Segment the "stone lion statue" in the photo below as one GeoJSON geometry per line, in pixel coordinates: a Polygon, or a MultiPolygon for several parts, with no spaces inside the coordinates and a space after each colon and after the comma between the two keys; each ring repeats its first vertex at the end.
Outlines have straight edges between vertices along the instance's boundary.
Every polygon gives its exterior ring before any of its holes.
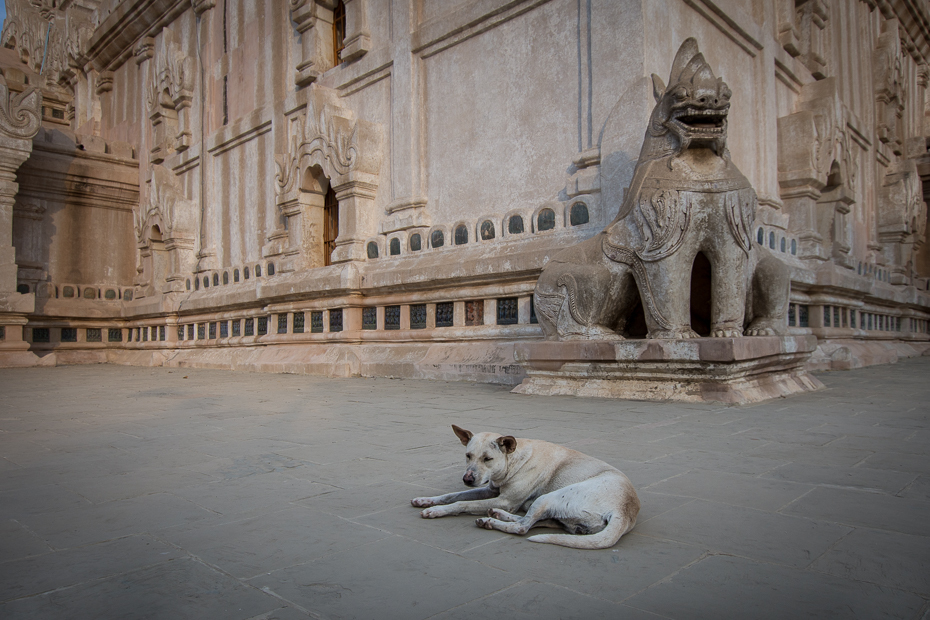
{"type": "Polygon", "coordinates": [[[683,42],[674,60],[667,88],[656,74],[651,75],[656,101],[629,189],[615,219],[600,233],[555,255],[542,272],[535,289],[535,309],[548,339],[617,339],[630,330],[632,321],[644,322],[649,338],[675,339],[699,337],[692,327],[692,272],[697,262],[709,277],[699,292],[709,310],[703,334],[718,337],[784,335],[790,280],[788,267],[761,245],[753,244],[751,233],[757,205],[756,193],[729,157],[726,143],[731,91],[706,62],[693,37],[683,42]]]}

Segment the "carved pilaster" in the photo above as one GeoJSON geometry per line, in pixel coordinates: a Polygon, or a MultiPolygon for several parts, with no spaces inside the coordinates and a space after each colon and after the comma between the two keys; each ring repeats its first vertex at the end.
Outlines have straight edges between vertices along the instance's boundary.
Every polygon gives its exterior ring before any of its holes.
{"type": "Polygon", "coordinates": [[[852,245],[845,217],[851,204],[856,202],[855,188],[858,174],[858,145],[851,137],[850,125],[856,125],[852,115],[839,98],[834,77],[806,85],[802,91],[798,112],[778,119],[778,178],[785,210],[790,216],[789,230],[797,236],[800,245],[798,255],[802,259],[828,260],[833,258],[845,266],[852,265],[847,256],[852,245]]]}
{"type": "Polygon", "coordinates": [[[290,0],[290,12],[301,41],[301,56],[296,67],[295,83],[302,87],[314,82],[323,72],[335,65],[332,37],[333,9],[334,3],[318,0],[290,0]]]}
{"type": "Polygon", "coordinates": [[[914,267],[916,260],[915,251],[926,235],[927,207],[923,199],[922,186],[914,160],[904,160],[894,165],[890,166],[878,195],[878,236],[885,262],[891,273],[890,282],[894,284],[910,284],[916,274],[914,267]]]}
{"type": "Polygon", "coordinates": [[[875,86],[876,107],[875,112],[877,137],[882,149],[886,149],[899,156],[903,153],[902,121],[907,94],[906,89],[906,77],[904,73],[904,60],[901,46],[898,20],[892,19],[883,22],[882,31],[872,57],[873,82],[875,86]]]}
{"type": "Polygon", "coordinates": [[[852,246],[847,216],[850,212],[851,205],[855,203],[855,195],[842,184],[834,187],[826,188],[817,202],[818,222],[818,232],[821,237],[824,248],[835,263],[852,270],[855,266],[850,255],[852,246]]]}
{"type": "Polygon", "coordinates": [[[194,80],[193,58],[183,53],[175,41],[171,31],[166,28],[155,49],[155,63],[151,71],[147,95],[149,117],[152,123],[153,137],[150,158],[152,162],[158,164],[164,161],[171,153],[185,151],[191,145],[191,135],[189,111],[193,96],[194,80]]]}
{"type": "Polygon", "coordinates": [[[824,32],[829,16],[829,8],[825,0],[776,0],[776,15],[778,22],[778,41],[791,56],[798,58],[811,72],[816,79],[823,79],[827,76],[824,37],[824,32]]]}
{"type": "Polygon", "coordinates": [[[368,25],[367,6],[368,0],[346,0],[345,5],[346,17],[346,32],[344,46],[341,52],[341,60],[348,62],[358,59],[371,49],[370,31],[368,25]]]}
{"type": "Polygon", "coordinates": [[[816,79],[824,79],[827,74],[824,39],[826,23],[829,18],[829,9],[824,0],[802,0],[797,3],[797,8],[799,31],[799,52],[798,57],[816,79]]]}

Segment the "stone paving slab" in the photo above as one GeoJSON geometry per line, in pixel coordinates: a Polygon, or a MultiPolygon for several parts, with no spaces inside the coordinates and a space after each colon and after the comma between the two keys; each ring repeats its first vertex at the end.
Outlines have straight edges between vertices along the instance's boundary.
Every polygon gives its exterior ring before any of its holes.
{"type": "Polygon", "coordinates": [[[206,370],[100,366],[0,370],[0,618],[201,618],[287,620],[302,618],[467,618],[493,615],[517,618],[930,618],[930,366],[930,358],[916,358],[893,365],[819,375],[827,390],[741,407],[515,395],[495,385],[378,379],[337,379],[206,370]],[[573,551],[477,528],[469,515],[422,521],[409,498],[460,489],[464,452],[449,426],[454,423],[474,431],[492,430],[562,443],[610,462],[630,475],[643,503],[636,528],[611,550],[573,551]]]}

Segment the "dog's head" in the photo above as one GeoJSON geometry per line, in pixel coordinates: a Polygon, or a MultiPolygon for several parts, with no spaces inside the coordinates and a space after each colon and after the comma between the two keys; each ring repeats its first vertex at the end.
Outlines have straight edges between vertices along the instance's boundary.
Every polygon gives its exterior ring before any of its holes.
{"type": "Polygon", "coordinates": [[[482,487],[496,480],[500,481],[504,478],[507,467],[507,456],[517,448],[517,440],[511,436],[502,436],[498,434],[486,432],[477,434],[472,433],[455,425],[452,425],[454,432],[466,448],[466,469],[463,479],[464,484],[471,487],[482,487]]]}

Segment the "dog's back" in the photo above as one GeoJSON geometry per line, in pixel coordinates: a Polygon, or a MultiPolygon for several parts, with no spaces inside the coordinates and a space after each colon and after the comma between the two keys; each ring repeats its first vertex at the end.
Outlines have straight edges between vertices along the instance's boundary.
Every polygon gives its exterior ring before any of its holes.
{"type": "Polygon", "coordinates": [[[603,528],[587,535],[547,534],[531,536],[529,541],[553,544],[582,549],[598,549],[612,546],[624,534],[634,527],[640,507],[640,502],[631,481],[618,469],[599,459],[564,446],[539,440],[518,439],[516,443],[529,453],[526,465],[535,470],[541,483],[525,507],[538,497],[575,485],[576,496],[566,498],[572,507],[580,505],[584,511],[604,515],[605,522],[603,528]]]}

